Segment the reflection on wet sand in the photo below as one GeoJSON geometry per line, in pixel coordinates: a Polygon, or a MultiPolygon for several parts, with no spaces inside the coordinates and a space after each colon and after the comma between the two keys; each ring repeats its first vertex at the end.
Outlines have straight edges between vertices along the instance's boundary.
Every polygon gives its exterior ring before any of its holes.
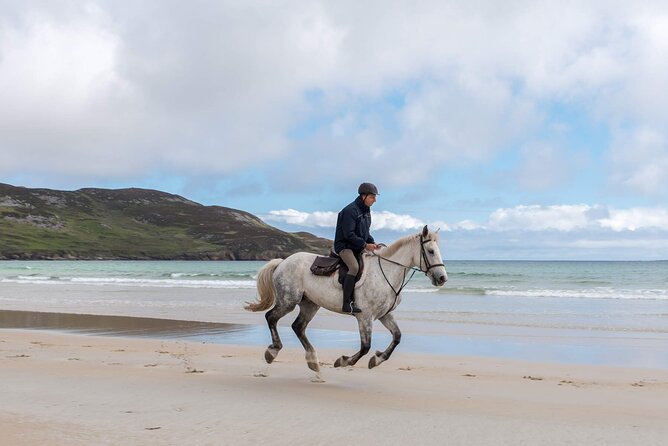
{"type": "MultiPolygon", "coordinates": [[[[622,366],[632,364],[637,367],[668,369],[668,356],[665,352],[666,334],[654,333],[647,337],[628,340],[613,332],[606,335],[596,331],[596,337],[582,330],[564,330],[557,336],[536,330],[529,336],[510,336],[495,332],[480,334],[421,335],[409,332],[403,339],[397,354],[404,352],[422,352],[447,355],[504,357],[536,361],[551,361],[586,364],[602,364],[622,366]]],[[[54,330],[93,335],[181,339],[195,342],[263,346],[271,342],[269,331],[265,325],[253,325],[176,320],[138,317],[0,310],[0,329],[31,329],[54,330]]],[[[316,348],[329,348],[344,352],[353,352],[359,341],[359,333],[351,331],[317,329],[308,329],[309,338],[316,348]]],[[[392,341],[388,331],[379,329],[373,332],[372,347],[383,350],[392,341]]],[[[281,326],[278,331],[285,346],[301,348],[300,343],[290,327],[281,326]]]]}
{"type": "MultiPolygon", "coordinates": [[[[93,335],[181,339],[197,342],[250,345],[263,345],[271,342],[269,331],[265,325],[254,325],[176,320],[140,317],[22,311],[0,310],[0,329],[23,329],[52,330],[93,335]]],[[[322,342],[324,347],[334,347],[344,345],[353,345],[358,339],[357,333],[332,330],[314,330],[309,330],[314,340],[322,342]]],[[[290,328],[278,327],[286,346],[300,346],[299,342],[290,328]]]]}
{"type": "Polygon", "coordinates": [[[0,328],[56,330],[88,334],[119,336],[164,338],[198,337],[203,335],[214,336],[223,335],[229,332],[238,332],[246,330],[249,326],[240,324],[218,323],[136,317],[40,312],[0,310],[0,328]]]}

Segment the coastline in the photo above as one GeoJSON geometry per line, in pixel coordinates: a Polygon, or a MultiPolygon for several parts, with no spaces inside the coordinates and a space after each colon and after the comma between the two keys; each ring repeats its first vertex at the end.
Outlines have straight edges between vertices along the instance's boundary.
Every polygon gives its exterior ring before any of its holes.
{"type": "MultiPolygon", "coordinates": [[[[606,330],[605,319],[563,319],[568,325],[553,325],[539,314],[545,307],[557,315],[572,307],[576,312],[581,311],[580,301],[556,302],[530,299],[516,300],[505,297],[440,295],[436,293],[415,293],[407,290],[395,315],[403,336],[397,352],[408,352],[490,357],[562,363],[623,366],[628,365],[646,368],[668,369],[668,353],[665,349],[668,338],[663,322],[655,318],[648,327],[637,329],[644,320],[626,319],[623,328],[606,330]],[[470,313],[471,308],[481,313],[470,313]]],[[[180,287],[151,282],[144,286],[120,284],[104,285],[73,283],[50,283],[46,280],[41,283],[3,283],[0,287],[0,306],[1,310],[30,311],[86,315],[115,316],[203,323],[234,324],[240,326],[231,338],[214,331],[209,337],[204,331],[193,341],[266,346],[270,340],[263,313],[251,313],[243,309],[244,303],[256,299],[255,288],[188,288],[185,280],[180,287]]],[[[308,327],[309,337],[317,349],[341,347],[346,352],[358,346],[357,323],[353,317],[321,310],[308,327]]],[[[286,346],[301,346],[289,326],[298,314],[297,310],[278,321],[282,339],[286,346]]],[[[376,320],[372,340],[372,351],[385,349],[390,340],[388,331],[376,320]]],[[[582,314],[590,314],[601,307],[626,301],[591,301],[592,309],[582,314]]],[[[622,314],[629,306],[616,306],[612,313],[622,314]]],[[[659,312],[660,299],[650,311],[659,312]]],[[[647,306],[641,306],[635,313],[642,313],[647,306]]],[[[644,301],[633,301],[634,305],[648,303],[644,301]]]]}
{"type": "MultiPolygon", "coordinates": [[[[396,313],[403,335],[402,342],[388,361],[369,371],[367,355],[354,368],[333,368],[334,360],[359,348],[356,319],[321,310],[308,328],[321,364],[320,380],[307,368],[303,351],[290,327],[296,313],[282,318],[279,329],[285,346],[275,362],[268,366],[262,357],[270,336],[262,314],[243,311],[243,302],[255,299],[255,289],[186,288],[71,284],[2,284],[0,320],[6,328],[0,330],[0,423],[7,445],[157,444],[324,445],[362,443],[370,445],[439,444],[468,445],[544,444],[662,445],[668,435],[668,360],[665,332],[632,332],[440,321],[415,312],[433,297],[424,293],[406,296],[405,311],[396,313]]],[[[389,341],[387,331],[379,323],[374,329],[372,348],[383,350],[389,341]]],[[[458,304],[448,295],[445,305],[458,304]]],[[[465,315],[465,307],[452,314],[465,315]]]]}
{"type": "Polygon", "coordinates": [[[604,366],[588,366],[465,356],[429,355],[397,351],[389,361],[370,371],[361,363],[352,368],[334,369],[329,360],[341,352],[319,349],[323,382],[313,382],[314,375],[306,366],[301,348],[286,347],[272,366],[265,365],[258,347],[198,343],[161,339],[144,339],[57,333],[49,330],[0,330],[0,395],[3,401],[0,422],[7,444],[33,445],[124,444],[261,444],[291,445],[364,443],[373,445],[416,444],[543,444],[660,445],[668,434],[665,416],[668,410],[668,371],[604,366]]]}
{"type": "MultiPolygon", "coordinates": [[[[519,360],[567,365],[594,365],[620,367],[631,365],[636,368],[654,369],[668,371],[668,354],[665,350],[668,335],[664,333],[637,333],[633,335],[614,332],[466,324],[427,324],[398,320],[403,332],[402,341],[395,352],[444,356],[476,356],[481,358],[519,360]]],[[[253,323],[238,317],[225,317],[223,322],[216,322],[107,314],[69,313],[13,310],[0,310],[0,329],[15,329],[49,331],[64,333],[182,341],[196,343],[248,346],[262,352],[271,339],[262,313],[254,315],[253,323]]],[[[343,353],[352,353],[359,345],[359,336],[354,318],[332,313],[308,328],[307,335],[317,350],[337,350],[343,353]]],[[[290,327],[294,314],[283,319],[278,329],[285,347],[301,349],[301,345],[290,327]]],[[[390,333],[376,320],[372,337],[372,351],[385,349],[391,341],[390,333]]]]}

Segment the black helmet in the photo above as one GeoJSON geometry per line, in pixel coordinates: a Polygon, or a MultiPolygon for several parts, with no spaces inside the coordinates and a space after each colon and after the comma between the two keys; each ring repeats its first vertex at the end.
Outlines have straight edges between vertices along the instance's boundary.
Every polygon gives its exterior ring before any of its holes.
{"type": "Polygon", "coordinates": [[[373,184],[371,183],[362,183],[359,187],[357,192],[361,195],[366,195],[370,194],[379,195],[377,187],[373,184]]]}

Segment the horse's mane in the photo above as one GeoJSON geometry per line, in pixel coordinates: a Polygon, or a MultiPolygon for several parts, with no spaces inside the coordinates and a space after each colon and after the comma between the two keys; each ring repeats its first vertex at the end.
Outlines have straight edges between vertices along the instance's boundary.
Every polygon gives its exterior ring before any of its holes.
{"type": "MultiPolygon", "coordinates": [[[[389,257],[396,253],[402,247],[416,239],[419,239],[420,233],[414,234],[405,236],[397,240],[378,252],[385,257],[389,257]]],[[[432,239],[438,242],[438,234],[431,232],[427,235],[432,237],[432,239]]]]}

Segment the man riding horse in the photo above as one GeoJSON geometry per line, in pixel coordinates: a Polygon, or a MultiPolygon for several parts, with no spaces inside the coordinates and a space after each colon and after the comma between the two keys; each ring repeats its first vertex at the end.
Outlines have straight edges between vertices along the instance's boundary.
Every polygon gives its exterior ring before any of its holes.
{"type": "Polygon", "coordinates": [[[351,356],[342,355],[334,363],[334,367],[354,366],[358,360],[369,352],[374,321],[379,320],[391,333],[392,341],[384,351],[378,351],[369,359],[368,368],[374,368],[388,359],[401,340],[401,332],[392,314],[401,301],[401,292],[416,271],[424,273],[437,288],[447,283],[447,273],[440,253],[438,232],[429,231],[427,225],[418,233],[405,236],[375,253],[375,261],[366,263],[364,280],[355,291],[355,276],[359,270],[355,254],[367,250],[374,251],[380,248],[368,232],[371,224],[370,207],[375,203],[378,190],[373,184],[363,182],[358,189],[359,197],[339,213],[335,241],[335,250],[350,268],[344,280],[344,304],[341,312],[341,295],[338,287],[339,279],[333,275],[315,275],[312,268],[319,255],[306,252],[297,252],[284,259],[274,259],[266,263],[257,273],[258,300],[254,302],[248,302],[244,309],[255,312],[263,311],[271,334],[272,342],[267,348],[264,356],[267,363],[272,363],[283,347],[277,325],[280,319],[299,306],[299,314],[291,326],[305,350],[305,359],[310,369],[319,374],[320,366],[316,351],[306,335],[306,328],[321,307],[339,313],[345,312],[354,315],[358,323],[360,338],[360,350],[351,356]],[[354,290],[359,297],[358,306],[351,303],[354,290]]]}
{"type": "Polygon", "coordinates": [[[335,253],[340,256],[348,268],[343,284],[343,302],[342,311],[346,313],[360,313],[361,311],[355,304],[353,296],[356,278],[359,270],[359,263],[357,259],[363,250],[373,251],[379,248],[370,234],[371,219],[370,208],[376,201],[378,190],[373,183],[362,183],[358,189],[359,196],[352,202],[341,210],[338,215],[335,235],[334,248],[335,253]]]}

